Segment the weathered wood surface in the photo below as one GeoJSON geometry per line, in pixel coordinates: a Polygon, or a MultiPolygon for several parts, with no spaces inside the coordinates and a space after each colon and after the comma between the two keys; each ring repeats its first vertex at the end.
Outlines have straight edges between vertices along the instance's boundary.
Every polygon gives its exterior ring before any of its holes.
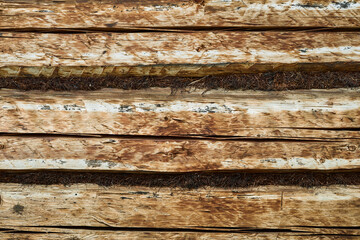
{"type": "Polygon", "coordinates": [[[121,1],[112,0],[98,1],[58,1],[52,0],[42,1],[0,0],[0,29],[35,28],[49,29],[60,28],[98,28],[106,30],[121,29],[147,28],[198,27],[313,27],[359,27],[360,3],[356,1],[348,1],[314,0],[310,2],[305,0],[269,0],[265,1],[255,0],[232,1],[212,0],[151,0],[121,1]]]}
{"type": "MultiPolygon", "coordinates": [[[[356,32],[203,32],[181,33],[104,33],[70,34],[14,33],[2,32],[0,38],[0,67],[10,67],[25,66],[29,67],[62,66],[68,67],[85,66],[92,66],[91,71],[101,71],[101,74],[124,75],[128,72],[116,72],[117,70],[126,71],[126,68],[105,68],[104,66],[136,67],[143,66],[149,67],[156,65],[172,65],[181,66],[181,68],[175,67],[176,71],[182,71],[186,73],[193,71],[194,66],[207,66],[207,71],[203,70],[202,74],[218,73],[219,69],[212,70],[212,66],[227,65],[232,69],[234,64],[239,71],[245,70],[258,65],[260,69],[265,65],[280,67],[284,69],[295,69],[303,64],[316,64],[320,66],[336,66],[340,64],[344,69],[358,66],[360,62],[360,35],[356,32]],[[98,69],[93,67],[102,67],[98,69]]],[[[159,75],[168,75],[166,71],[160,71],[159,75]]],[[[82,71],[75,68],[75,72],[81,75],[82,71]]]]}
{"type": "Polygon", "coordinates": [[[179,93],[171,95],[170,89],[153,89],[128,91],[112,89],[90,92],[40,92],[36,91],[26,92],[4,89],[0,91],[0,132],[9,133],[93,134],[171,136],[200,137],[209,136],[247,138],[270,138],[317,139],[331,138],[340,139],[359,138],[360,110],[360,89],[308,90],[303,90],[276,92],[236,91],[213,90],[202,94],[203,90],[179,93]]]}
{"type": "Polygon", "coordinates": [[[6,240],[65,240],[80,240],[84,239],[89,240],[99,240],[104,239],[108,240],[129,239],[154,239],[152,240],[161,239],[195,239],[206,240],[210,239],[229,240],[275,240],[273,239],[282,240],[333,240],[344,239],[355,240],[359,237],[355,235],[338,234],[340,235],[329,235],[323,234],[315,235],[303,233],[239,233],[189,232],[179,232],[175,230],[171,232],[141,231],[126,231],[106,230],[102,231],[98,230],[78,231],[69,231],[63,230],[63,233],[53,233],[53,228],[44,228],[39,231],[39,228],[34,227],[29,229],[29,231],[35,231],[36,233],[17,232],[17,233],[0,233],[1,239],[6,240]]]}
{"type": "Polygon", "coordinates": [[[294,229],[298,230],[300,226],[305,228],[305,232],[319,233],[322,227],[327,228],[326,233],[338,234],[348,228],[350,233],[356,234],[360,216],[360,192],[358,186],[349,186],[345,187],[335,186],[309,189],[296,187],[279,187],[273,186],[254,188],[223,190],[225,189],[203,189],[191,190],[162,188],[130,187],[111,187],[105,188],[90,184],[84,185],[79,184],[68,187],[56,185],[45,186],[39,185],[28,186],[15,184],[1,184],[1,208],[0,222],[1,228],[42,227],[55,228],[59,226],[65,227],[77,226],[81,228],[92,227],[117,228],[175,229],[192,230],[213,230],[238,231],[262,229],[269,229],[274,230],[285,229],[289,230],[294,229]]]}
{"type": "Polygon", "coordinates": [[[82,170],[101,170],[141,172],[145,171],[162,172],[176,172],[236,170],[299,170],[304,169],[319,170],[360,169],[360,141],[318,142],[300,142],[238,141],[183,140],[145,139],[99,138],[40,137],[8,137],[0,137],[0,170],[37,170],[41,169],[82,170]]]}
{"type": "Polygon", "coordinates": [[[304,63],[282,64],[257,64],[249,63],[229,64],[203,65],[199,64],[183,65],[177,65],[169,64],[165,65],[133,66],[60,66],[33,66],[29,67],[23,66],[8,66],[0,67],[0,77],[85,77],[95,77],[118,76],[168,76],[191,77],[202,77],[210,75],[223,74],[246,73],[275,72],[294,71],[310,72],[317,71],[321,72],[332,71],[358,71],[360,68],[360,63],[356,62],[352,62],[344,63],[340,62],[334,63],[304,63]]]}

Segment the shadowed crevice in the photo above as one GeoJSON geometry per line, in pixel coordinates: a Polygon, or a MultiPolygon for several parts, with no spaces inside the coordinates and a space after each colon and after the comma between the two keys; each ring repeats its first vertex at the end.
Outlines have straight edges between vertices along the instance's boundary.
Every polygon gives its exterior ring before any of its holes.
{"type": "Polygon", "coordinates": [[[360,87],[360,72],[268,72],[266,73],[249,73],[239,74],[211,75],[203,77],[174,77],[168,76],[164,77],[146,76],[115,76],[93,77],[28,77],[0,77],[0,88],[6,88],[24,90],[40,90],[45,91],[49,90],[62,91],[68,91],[85,90],[90,91],[105,88],[115,88],[129,90],[133,90],[144,89],[154,87],[171,88],[173,93],[191,88],[209,90],[214,89],[239,90],[237,89],[246,90],[278,91],[301,89],[320,89],[349,88],[360,87]]]}
{"type": "Polygon", "coordinates": [[[168,174],[152,173],[133,173],[87,172],[44,171],[36,172],[0,172],[0,183],[10,183],[42,185],[54,185],[56,184],[69,185],[81,183],[90,183],[97,184],[101,186],[111,186],[115,185],[122,186],[166,187],[193,189],[208,187],[226,188],[226,189],[246,187],[251,187],[271,185],[288,186],[313,187],[335,185],[360,185],[360,172],[323,172],[319,171],[272,173],[268,172],[255,173],[249,172],[226,173],[222,172],[211,172],[205,173],[201,172],[193,173],[172,173],[168,174]]]}

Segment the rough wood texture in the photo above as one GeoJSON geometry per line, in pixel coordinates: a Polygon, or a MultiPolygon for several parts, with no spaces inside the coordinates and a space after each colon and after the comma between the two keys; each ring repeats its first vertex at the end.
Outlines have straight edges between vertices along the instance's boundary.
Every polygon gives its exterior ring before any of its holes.
{"type": "Polygon", "coordinates": [[[0,224],[2,228],[41,227],[49,228],[78,226],[78,228],[97,227],[112,230],[128,228],[167,229],[174,231],[177,229],[190,230],[221,230],[231,232],[262,229],[278,230],[283,229],[287,231],[294,229],[298,231],[301,226],[305,229],[303,234],[314,233],[321,233],[323,226],[326,234],[340,234],[342,230],[349,235],[356,234],[360,215],[359,201],[360,197],[359,187],[350,186],[344,187],[337,186],[307,189],[296,187],[279,187],[271,186],[267,187],[225,190],[221,189],[211,189],[185,190],[163,188],[129,187],[113,187],[105,188],[93,185],[73,185],[69,187],[55,185],[47,186],[28,186],[13,184],[1,184],[1,207],[0,224]]]}
{"type": "MultiPolygon", "coordinates": [[[[201,74],[219,73],[218,65],[226,65],[221,67],[239,68],[236,71],[247,71],[254,66],[274,66],[289,70],[296,69],[304,64],[314,64],[319,66],[340,65],[345,69],[352,69],[360,64],[360,35],[355,32],[221,32],[164,33],[99,33],[77,34],[4,33],[0,33],[0,67],[12,67],[22,66],[33,67],[56,66],[70,67],[83,66],[91,66],[90,71],[100,71],[102,75],[110,74],[121,75],[127,74],[131,67],[147,67],[147,71],[151,71],[151,67],[155,65],[176,65],[174,70],[185,72],[184,76],[196,68],[207,67],[207,72],[203,68],[201,74]],[[130,67],[129,69],[124,68],[104,67],[111,66],[130,67]],[[215,65],[215,70],[211,69],[215,65]]],[[[157,75],[168,75],[165,68],[157,75]]],[[[83,70],[74,68],[74,71],[81,75],[83,70]]],[[[44,70],[53,71],[57,68],[49,68],[44,70]]],[[[6,73],[10,68],[1,72],[6,73]]]]}
{"type": "Polygon", "coordinates": [[[96,1],[58,1],[52,0],[42,1],[0,0],[0,29],[33,28],[53,29],[58,28],[100,28],[106,30],[121,29],[148,28],[199,27],[245,27],[249,28],[256,27],[337,27],[359,27],[360,4],[356,1],[348,1],[314,0],[310,2],[305,0],[269,0],[265,1],[255,0],[232,1],[212,0],[152,0],[118,1],[114,0],[96,1]]]}
{"type": "Polygon", "coordinates": [[[101,170],[141,172],[145,171],[162,172],[176,172],[234,170],[297,170],[306,169],[319,170],[360,169],[360,164],[360,141],[318,142],[278,142],[258,141],[254,142],[244,141],[219,141],[201,140],[139,139],[103,138],[35,137],[9,137],[0,137],[0,170],[30,170],[49,169],[82,170],[101,170]]]}
{"type": "Polygon", "coordinates": [[[211,90],[203,94],[202,90],[178,93],[171,95],[170,89],[159,89],[155,89],[129,91],[110,89],[92,92],[24,92],[13,90],[0,90],[0,132],[7,133],[99,134],[126,135],[178,136],[195,137],[213,136],[247,138],[275,138],[314,139],[333,138],[340,139],[359,138],[360,110],[360,94],[359,89],[311,90],[302,90],[278,92],[236,91],[211,90]]]}
{"type": "Polygon", "coordinates": [[[253,73],[295,71],[310,72],[317,71],[321,72],[332,71],[358,71],[360,68],[360,63],[356,62],[343,63],[339,62],[337,63],[310,63],[278,64],[248,64],[244,63],[236,64],[229,64],[203,65],[196,64],[188,65],[174,65],[170,64],[166,65],[136,66],[100,66],[96,67],[86,66],[41,66],[37,67],[15,66],[10,66],[0,67],[0,77],[85,77],[128,76],[167,76],[190,77],[201,77],[218,74],[253,73]]]}
{"type": "Polygon", "coordinates": [[[344,239],[355,240],[359,238],[355,235],[346,235],[345,233],[336,235],[326,235],[324,234],[314,235],[307,233],[238,233],[219,233],[213,232],[209,233],[205,232],[180,232],[175,230],[171,232],[150,231],[146,232],[142,231],[115,231],[117,230],[109,231],[94,230],[82,231],[70,231],[65,229],[60,233],[53,233],[54,229],[52,228],[40,228],[34,227],[27,230],[30,231],[34,231],[37,233],[28,233],[24,232],[18,233],[0,233],[1,239],[6,240],[65,240],[80,240],[84,239],[89,240],[100,240],[105,239],[107,240],[150,239],[154,240],[159,239],[176,239],[180,240],[187,239],[195,239],[206,240],[210,239],[229,240],[275,240],[273,239],[282,240],[338,240],[339,238],[344,239]]]}

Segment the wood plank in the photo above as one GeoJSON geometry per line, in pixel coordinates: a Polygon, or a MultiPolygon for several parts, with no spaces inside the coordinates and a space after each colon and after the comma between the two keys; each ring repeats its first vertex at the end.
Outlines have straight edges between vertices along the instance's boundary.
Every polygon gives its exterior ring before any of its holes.
{"type": "Polygon", "coordinates": [[[314,0],[310,2],[305,0],[295,0],[291,1],[281,0],[269,0],[265,1],[257,0],[230,1],[212,0],[150,0],[120,1],[113,0],[93,1],[60,1],[50,0],[42,1],[0,0],[0,29],[35,28],[51,29],[58,28],[94,28],[113,29],[146,28],[155,29],[160,27],[164,28],[179,27],[280,27],[343,27],[347,28],[360,26],[360,21],[358,17],[360,13],[360,4],[355,1],[348,1],[314,0]]]}
{"type": "Polygon", "coordinates": [[[357,228],[360,220],[360,192],[358,186],[336,186],[316,188],[285,187],[271,186],[265,187],[223,190],[210,188],[191,190],[168,188],[126,187],[115,186],[106,188],[88,184],[78,184],[68,187],[56,185],[46,186],[38,185],[0,184],[2,202],[1,207],[0,224],[2,228],[31,227],[69,227],[73,226],[115,228],[135,228],[188,229],[227,229],[233,231],[254,229],[286,229],[290,230],[302,226],[315,229],[323,227],[338,233],[340,228],[357,228]]]}
{"type": "Polygon", "coordinates": [[[245,138],[265,138],[314,139],[334,138],[339,139],[359,138],[360,110],[360,89],[308,90],[301,90],[277,92],[237,91],[211,90],[202,95],[203,90],[190,91],[171,95],[171,89],[154,89],[128,91],[112,89],[90,92],[41,92],[37,91],[27,92],[4,89],[0,91],[0,132],[7,133],[17,133],[88,134],[134,135],[202,137],[211,136],[245,138]]]}
{"type": "MultiPolygon", "coordinates": [[[[90,240],[104,239],[108,240],[129,239],[196,239],[206,240],[209,239],[242,240],[272,240],[274,239],[281,240],[325,240],[349,239],[354,240],[359,238],[355,235],[353,236],[344,234],[334,235],[310,235],[310,234],[294,235],[297,233],[227,233],[187,232],[155,232],[127,231],[129,232],[121,231],[101,231],[97,230],[85,231],[81,233],[76,233],[79,231],[72,231],[73,233],[56,233],[50,232],[54,230],[52,228],[42,229],[48,233],[0,233],[1,239],[8,240],[46,240],[50,239],[55,240],[79,240],[83,239],[90,240]]],[[[38,228],[31,228],[32,231],[38,231],[38,228]]]]}
{"type": "MultiPolygon", "coordinates": [[[[107,66],[134,67],[149,67],[157,65],[174,65],[182,67],[174,69],[189,74],[188,70],[194,71],[193,67],[205,66],[208,70],[202,69],[202,74],[218,73],[219,69],[212,70],[212,66],[223,65],[238,69],[237,71],[252,69],[252,71],[263,68],[263,65],[281,67],[286,70],[292,70],[300,68],[305,64],[315,64],[315,66],[336,66],[340,64],[346,70],[348,65],[351,69],[360,64],[360,35],[356,32],[203,32],[181,33],[103,33],[69,34],[14,33],[2,32],[0,38],[0,67],[11,67],[24,66],[31,67],[58,66],[71,67],[82,66],[103,67],[100,71],[102,75],[124,75],[128,72],[115,72],[124,68],[103,68],[107,66]]],[[[169,75],[164,70],[157,75],[169,75]]]]}
{"type": "Polygon", "coordinates": [[[102,170],[136,172],[150,171],[155,172],[180,172],[203,171],[225,171],[250,170],[254,171],[269,170],[277,171],[284,170],[321,170],[360,169],[360,141],[318,142],[299,142],[239,141],[186,140],[156,139],[91,138],[47,137],[9,137],[0,137],[0,170],[38,170],[42,169],[51,170],[102,170]]]}

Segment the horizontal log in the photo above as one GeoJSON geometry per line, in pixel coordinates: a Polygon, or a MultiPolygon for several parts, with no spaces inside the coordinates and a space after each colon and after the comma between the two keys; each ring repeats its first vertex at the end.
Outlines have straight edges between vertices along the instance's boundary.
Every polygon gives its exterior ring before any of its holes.
{"type": "Polygon", "coordinates": [[[279,171],[284,170],[321,170],[360,169],[360,141],[319,142],[259,141],[221,141],[203,140],[139,139],[105,138],[33,137],[9,137],[0,137],[0,170],[37,170],[41,169],[52,170],[102,170],[136,172],[150,171],[155,172],[180,172],[203,171],[225,171],[250,170],[254,171],[267,170],[279,171]]]}
{"type": "Polygon", "coordinates": [[[90,240],[107,239],[105,240],[132,239],[176,239],[180,240],[185,239],[198,239],[205,240],[209,239],[230,240],[250,240],[254,239],[259,240],[271,240],[275,239],[280,240],[336,240],[338,239],[355,240],[359,237],[355,235],[346,235],[346,233],[335,235],[327,235],[325,234],[313,235],[306,233],[285,233],[281,232],[269,233],[231,233],[197,232],[180,232],[175,230],[167,232],[157,231],[127,231],[95,230],[81,231],[77,230],[67,231],[65,230],[61,233],[54,233],[54,228],[42,228],[32,227],[27,231],[34,231],[34,233],[19,232],[15,233],[0,233],[1,240],[49,240],[47,239],[55,240],[78,240],[83,239],[90,240]]]}
{"type": "Polygon", "coordinates": [[[107,30],[112,29],[147,28],[202,27],[328,27],[359,27],[360,4],[355,1],[314,0],[310,2],[305,0],[295,0],[291,1],[281,0],[270,0],[266,1],[254,0],[233,1],[209,0],[151,0],[121,1],[112,0],[98,1],[75,1],[71,0],[61,1],[50,0],[42,1],[0,0],[0,29],[35,28],[49,29],[60,28],[98,28],[107,30]]]}
{"type": "MultiPolygon", "coordinates": [[[[39,67],[52,66],[73,67],[76,77],[84,72],[75,66],[91,66],[90,72],[99,71],[101,76],[108,75],[123,75],[129,74],[124,67],[145,67],[149,72],[153,66],[174,65],[177,72],[182,71],[186,75],[194,71],[194,67],[206,75],[219,73],[218,65],[224,65],[221,69],[236,68],[238,72],[261,69],[265,66],[280,67],[284,70],[295,70],[307,64],[314,64],[320,68],[324,66],[341,65],[345,70],[352,69],[360,64],[360,35],[355,32],[203,32],[181,33],[98,33],[76,34],[12,33],[2,32],[0,36],[0,67],[8,67],[1,73],[6,73],[10,67],[35,67],[39,71],[39,67]],[[121,68],[107,67],[103,66],[118,66],[121,68]],[[200,68],[205,66],[208,70],[200,68]]],[[[57,76],[53,71],[57,68],[45,69],[45,75],[57,76]]],[[[157,75],[169,75],[165,70],[155,69],[157,75]]]]}
{"type": "Polygon", "coordinates": [[[318,233],[318,229],[327,228],[327,234],[333,229],[333,234],[338,234],[341,229],[357,232],[360,214],[359,201],[360,195],[359,186],[336,186],[306,189],[298,187],[280,187],[272,186],[255,188],[233,189],[228,190],[211,188],[191,190],[163,188],[131,187],[110,187],[106,188],[88,184],[84,185],[80,184],[69,186],[52,185],[48,186],[36,185],[1,184],[1,207],[0,224],[3,229],[27,227],[63,228],[70,227],[84,228],[97,227],[114,229],[121,228],[161,229],[166,231],[166,229],[201,230],[223,230],[232,232],[261,229],[270,229],[274,231],[298,229],[302,225],[306,230],[313,229],[313,233],[318,233]]]}
{"type": "Polygon", "coordinates": [[[42,92],[36,91],[26,92],[4,89],[0,91],[0,133],[16,133],[89,134],[171,136],[199,137],[214,136],[226,138],[287,138],[303,140],[308,139],[342,139],[359,138],[360,110],[360,95],[359,89],[307,90],[301,90],[277,92],[237,91],[226,92],[222,90],[212,90],[205,93],[201,90],[171,94],[170,89],[161,89],[154,88],[145,90],[135,90],[129,91],[112,89],[90,92],[42,92]]]}

